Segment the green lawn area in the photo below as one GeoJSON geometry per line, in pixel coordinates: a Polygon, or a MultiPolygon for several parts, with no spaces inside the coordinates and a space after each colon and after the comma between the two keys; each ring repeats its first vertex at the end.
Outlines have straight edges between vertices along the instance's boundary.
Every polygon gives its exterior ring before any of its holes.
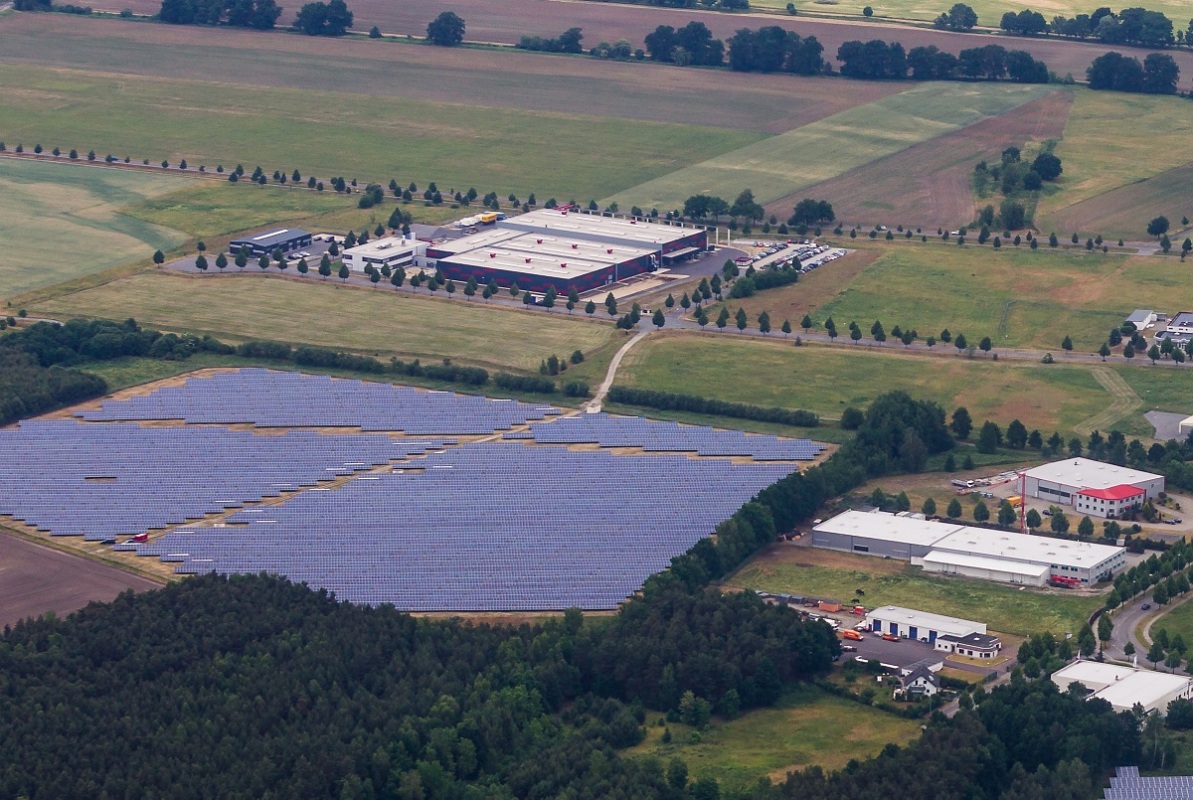
{"type": "Polygon", "coordinates": [[[648,724],[646,740],[623,754],[658,757],[665,766],[675,756],[686,762],[691,778],[713,777],[721,783],[723,791],[736,792],[747,789],[764,776],[780,782],[786,773],[814,765],[830,770],[842,768],[852,757],[861,760],[876,754],[888,743],[905,744],[918,737],[921,724],[834,696],[805,684],[788,693],[776,707],[749,712],[731,721],[715,720],[711,727],[698,734],[699,742],[693,743],[689,727],[679,724],[669,725],[673,740],[667,745],[661,741],[664,729],[648,724]]]}
{"type": "Polygon", "coordinates": [[[367,181],[438,182],[442,189],[475,187],[481,192],[555,194],[580,198],[599,197],[761,139],[763,133],[569,113],[500,108],[338,92],[242,86],[193,80],[119,76],[100,72],[0,64],[0,126],[10,147],[16,145],[90,149],[152,162],[187,160],[192,166],[261,166],[269,173],[278,168],[326,179],[335,175],[367,181]]]}
{"type": "Polygon", "coordinates": [[[1186,414],[1193,413],[1193,371],[1186,369],[1155,369],[1120,366],[1117,371],[1131,388],[1144,400],[1145,410],[1159,410],[1186,414]]]}
{"type": "MultiPolygon", "coordinates": [[[[1060,353],[1061,340],[1070,335],[1077,352],[1095,353],[1111,329],[1135,308],[1184,308],[1193,305],[1193,286],[1182,273],[1157,259],[1048,248],[1046,240],[1041,248],[1033,252],[1025,245],[994,250],[992,246],[930,247],[912,243],[891,249],[812,315],[819,327],[830,315],[845,336],[849,320],[857,320],[867,339],[873,320],[881,320],[888,333],[894,325],[916,329],[921,337],[936,335],[945,327],[976,345],[983,336],[989,336],[996,347],[1027,347],[1060,353]]],[[[768,292],[748,299],[747,313],[767,303],[768,292]]],[[[799,284],[778,291],[798,293],[799,284]]]]}
{"type": "Polygon", "coordinates": [[[1166,629],[1170,636],[1180,634],[1186,642],[1193,641],[1193,603],[1186,602],[1166,614],[1153,624],[1152,631],[1153,639],[1159,629],[1166,629]]]}
{"type": "MultiPolygon", "coordinates": [[[[578,348],[595,359],[590,371],[617,346],[614,327],[561,313],[550,315],[484,306],[481,301],[460,302],[338,286],[336,281],[268,279],[261,276],[214,276],[196,279],[156,272],[132,275],[92,288],[56,297],[30,307],[31,312],[55,317],[90,316],[119,320],[133,317],[146,326],[211,334],[225,340],[266,339],[348,349],[381,357],[437,359],[446,357],[491,368],[511,368],[534,371],[552,353],[564,358],[578,348]]],[[[585,371],[565,373],[592,380],[585,371]]]]}
{"type": "Polygon", "coordinates": [[[758,202],[765,203],[935,137],[992,116],[996,116],[1052,90],[1047,87],[956,83],[925,83],[901,92],[836,114],[779,135],[683,168],[620,192],[611,198],[622,206],[667,209],[681,208],[686,197],[699,193],[718,195],[731,202],[743,188],[751,187],[758,202]]]}
{"type": "Polygon", "coordinates": [[[185,240],[185,234],[169,225],[135,218],[124,211],[130,205],[193,185],[194,181],[181,177],[0,158],[0,239],[9,243],[0,262],[0,296],[8,298],[35,289],[99,272],[134,259],[146,259],[158,248],[168,250],[185,240]]]}
{"type": "MultiPolygon", "coordinates": [[[[1132,184],[1189,162],[1188,142],[1193,135],[1193,106],[1185,98],[1127,94],[1075,89],[1073,104],[1061,139],[1054,152],[1063,160],[1062,191],[1045,197],[1037,209],[1036,224],[1046,231],[1058,224],[1057,234],[1073,232],[1065,221],[1082,222],[1079,208],[1067,215],[1064,210],[1083,200],[1088,200],[1118,187],[1132,184]]],[[[1137,239],[1146,238],[1146,230],[1128,232],[1137,239]]],[[[1101,232],[1087,227],[1082,230],[1091,234],[1101,232]]]]}
{"type": "Polygon", "coordinates": [[[864,347],[795,346],[781,338],[744,340],[729,332],[717,334],[665,334],[649,338],[627,354],[617,378],[617,383],[749,403],[815,410],[826,419],[836,419],[847,405],[864,409],[877,395],[899,388],[918,398],[934,400],[950,411],[958,405],[965,405],[976,420],[993,419],[1004,425],[1016,417],[1030,428],[1063,433],[1110,406],[1112,399],[1086,368],[972,360],[954,354],[946,357],[885,355],[864,347]]]}
{"type": "Polygon", "coordinates": [[[1100,597],[1068,595],[1023,589],[985,581],[927,576],[917,567],[870,557],[831,553],[833,567],[826,565],[818,550],[806,557],[792,552],[805,549],[787,547],[775,556],[768,550],[750,560],[734,574],[725,579],[725,584],[764,591],[813,595],[848,600],[856,587],[864,588],[867,607],[897,605],[982,621],[995,631],[1020,635],[1049,631],[1056,633],[1077,632],[1089,614],[1100,605],[1100,597]]]}

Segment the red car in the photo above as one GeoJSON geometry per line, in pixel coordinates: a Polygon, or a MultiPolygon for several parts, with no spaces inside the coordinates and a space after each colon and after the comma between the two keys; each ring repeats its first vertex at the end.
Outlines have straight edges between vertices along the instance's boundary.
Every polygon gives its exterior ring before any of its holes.
{"type": "Polygon", "coordinates": [[[899,641],[899,636],[892,634],[888,633],[882,635],[882,639],[886,641],[899,641]]]}

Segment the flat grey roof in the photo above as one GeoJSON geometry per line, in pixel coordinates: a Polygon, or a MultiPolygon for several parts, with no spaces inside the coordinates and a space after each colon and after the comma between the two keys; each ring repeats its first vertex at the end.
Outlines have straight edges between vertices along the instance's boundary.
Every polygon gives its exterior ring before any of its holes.
{"type": "Polygon", "coordinates": [[[689,226],[669,225],[629,219],[553,209],[539,209],[497,222],[500,227],[530,231],[552,232],[562,236],[572,234],[582,237],[586,234],[591,236],[614,237],[656,250],[665,244],[699,232],[702,228],[689,226]]]}
{"type": "Polygon", "coordinates": [[[947,552],[971,558],[978,557],[994,558],[1003,564],[1003,568],[1014,567],[1013,571],[1031,574],[1030,564],[1054,564],[1091,569],[1125,550],[1120,547],[993,530],[965,527],[935,542],[934,552],[947,552]],[[1007,562],[1030,562],[1019,564],[1011,564],[1007,562]]]}
{"type": "Polygon", "coordinates": [[[1025,471],[1025,476],[1054,483],[1083,488],[1103,489],[1119,485],[1140,483],[1162,478],[1164,476],[1084,458],[1069,458],[1039,466],[1025,471]]]}
{"type": "Polygon", "coordinates": [[[1136,309],[1127,317],[1125,321],[1137,324],[1146,322],[1155,312],[1150,310],[1136,309]]]}
{"type": "Polygon", "coordinates": [[[277,229],[251,236],[241,237],[232,241],[231,245],[248,244],[258,247],[268,247],[291,241],[298,238],[302,238],[312,236],[309,232],[299,229],[277,229]]]}
{"type": "Polygon", "coordinates": [[[460,250],[442,260],[453,263],[561,279],[583,275],[637,258],[652,255],[655,251],[649,249],[588,241],[574,241],[567,238],[545,234],[521,233],[514,231],[504,231],[511,237],[486,237],[487,245],[460,250]]]}
{"type": "Polygon", "coordinates": [[[846,511],[814,527],[815,532],[854,536],[902,544],[930,546],[952,532],[959,530],[962,526],[927,521],[910,517],[901,517],[886,513],[868,513],[857,511],[846,511]]]}

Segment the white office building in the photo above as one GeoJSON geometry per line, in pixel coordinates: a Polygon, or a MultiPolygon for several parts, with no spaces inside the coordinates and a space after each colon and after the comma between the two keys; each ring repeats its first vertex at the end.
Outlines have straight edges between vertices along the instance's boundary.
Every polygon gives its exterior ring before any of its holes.
{"type": "Polygon", "coordinates": [[[386,237],[344,250],[342,257],[343,263],[353,272],[364,272],[368,265],[379,271],[384,267],[388,267],[392,271],[400,267],[408,270],[412,267],[423,265],[422,259],[426,253],[427,243],[418,240],[386,237]]]}
{"type": "Polygon", "coordinates": [[[1022,473],[1024,496],[1044,500],[1059,506],[1071,506],[1083,514],[1106,517],[1121,513],[1129,505],[1141,504],[1144,500],[1156,498],[1165,488],[1165,478],[1160,475],[1084,458],[1070,458],[1029,469],[1022,473]]]}

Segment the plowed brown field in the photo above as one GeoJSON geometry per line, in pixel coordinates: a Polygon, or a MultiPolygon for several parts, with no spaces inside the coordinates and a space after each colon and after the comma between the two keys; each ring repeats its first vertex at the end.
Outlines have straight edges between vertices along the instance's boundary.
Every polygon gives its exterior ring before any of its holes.
{"type": "Polygon", "coordinates": [[[916,227],[956,227],[969,223],[974,218],[974,202],[970,181],[974,165],[980,160],[994,158],[1008,146],[1059,137],[1063,130],[1072,98],[1069,92],[1056,92],[997,116],[917,145],[771,203],[766,210],[781,217],[788,216],[795,204],[804,197],[825,198],[832,202],[838,219],[845,225],[901,224],[916,227]]]}
{"type": "MultiPolygon", "coordinates": [[[[680,10],[576,0],[405,0],[351,0],[357,30],[366,31],[375,24],[383,33],[424,36],[427,24],[443,11],[453,11],[466,21],[468,41],[514,43],[523,35],[555,36],[570,27],[582,27],[586,46],[624,38],[639,48],[645,35],[661,24],[680,26],[694,19],[702,20],[718,38],[730,37],[738,28],[777,25],[805,35],[815,35],[824,46],[826,54],[833,55],[845,40],[882,38],[899,41],[907,48],[932,44],[948,52],[993,43],[1027,51],[1046,62],[1054,73],[1082,78],[1089,63],[1109,48],[1102,45],[1068,41],[971,34],[959,34],[873,22],[867,23],[799,18],[762,14],[731,14],[694,10],[680,10]]],[[[1173,50],[1171,54],[1180,64],[1183,85],[1193,85],[1193,52],[1173,50]]],[[[160,0],[122,0],[118,7],[129,7],[139,13],[155,13],[160,7],[160,0]]],[[[289,24],[300,3],[288,4],[280,22],[289,24]]]]}
{"type": "Polygon", "coordinates": [[[75,611],[94,601],[110,601],[127,588],[142,591],[161,587],[158,583],[81,557],[37,545],[11,535],[0,533],[0,628],[30,616],[37,616],[51,610],[60,616],[75,611]]]}
{"type": "Polygon", "coordinates": [[[780,75],[759,75],[591,60],[520,52],[442,48],[371,41],[325,39],[189,26],[156,25],[48,14],[19,14],[0,19],[0,62],[72,68],[96,72],[246,85],[399,97],[472,106],[499,107],[722,127],[778,133],[908,88],[908,84],[850,81],[845,92],[841,80],[780,75]]]}

